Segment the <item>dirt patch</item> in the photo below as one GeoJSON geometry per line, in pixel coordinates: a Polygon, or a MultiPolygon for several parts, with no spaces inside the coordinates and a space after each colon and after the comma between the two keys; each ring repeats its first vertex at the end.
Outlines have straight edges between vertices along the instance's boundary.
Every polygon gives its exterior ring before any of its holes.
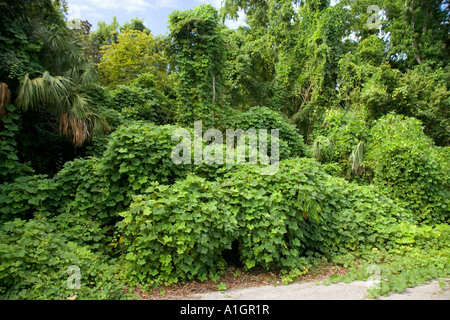
{"type": "MultiPolygon", "coordinates": [[[[131,291],[140,299],[145,300],[182,300],[189,295],[209,293],[218,291],[218,285],[222,283],[226,285],[227,290],[239,289],[251,287],[269,286],[267,285],[279,286],[283,285],[282,276],[273,272],[268,272],[264,270],[260,270],[244,271],[238,268],[230,267],[221,275],[220,279],[215,282],[208,280],[204,282],[196,281],[183,284],[176,284],[169,286],[162,286],[150,288],[135,288],[131,291]]],[[[318,281],[322,281],[329,278],[332,274],[346,275],[348,270],[339,266],[329,264],[312,268],[308,273],[296,279],[293,283],[301,283],[318,281]]]]}

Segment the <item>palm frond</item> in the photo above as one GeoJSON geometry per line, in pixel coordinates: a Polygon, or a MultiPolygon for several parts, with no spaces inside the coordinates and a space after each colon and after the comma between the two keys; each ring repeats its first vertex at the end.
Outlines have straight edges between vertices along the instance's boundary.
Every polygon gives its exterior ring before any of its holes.
{"type": "Polygon", "coordinates": [[[365,146],[364,142],[360,142],[354,151],[351,155],[349,159],[352,165],[352,172],[355,174],[361,174],[361,170],[365,152],[365,146]]]}
{"type": "Polygon", "coordinates": [[[85,122],[73,116],[68,113],[62,113],[59,118],[59,132],[61,136],[67,137],[71,139],[72,144],[76,147],[82,146],[89,137],[89,133],[88,128],[85,122]]]}
{"type": "Polygon", "coordinates": [[[96,71],[92,66],[92,64],[87,61],[81,61],[80,63],[67,70],[64,74],[64,76],[70,78],[75,84],[80,85],[84,85],[92,83],[98,80],[98,75],[96,71]]]}
{"type": "Polygon", "coordinates": [[[32,109],[36,110],[42,107],[53,110],[62,109],[67,109],[69,105],[69,98],[74,86],[73,82],[68,78],[60,76],[51,76],[48,72],[44,72],[41,77],[30,79],[28,74],[26,74],[19,88],[16,103],[18,107],[25,111],[32,109]]]}
{"type": "Polygon", "coordinates": [[[110,130],[109,126],[105,118],[95,112],[92,106],[92,102],[86,94],[77,92],[77,86],[70,78],[61,76],[52,76],[46,71],[42,76],[31,80],[27,74],[19,87],[18,95],[16,102],[17,106],[23,110],[33,109],[35,110],[41,108],[59,117],[59,132],[61,136],[68,137],[76,147],[83,145],[92,135],[107,132],[110,130]]]}
{"type": "Polygon", "coordinates": [[[6,112],[6,106],[10,101],[10,91],[6,83],[0,83],[0,120],[6,112]]]}
{"type": "Polygon", "coordinates": [[[61,74],[70,67],[79,63],[82,58],[81,44],[72,38],[68,31],[61,28],[57,25],[53,25],[46,30],[44,47],[46,48],[47,55],[43,57],[46,68],[55,74],[61,74]]]}

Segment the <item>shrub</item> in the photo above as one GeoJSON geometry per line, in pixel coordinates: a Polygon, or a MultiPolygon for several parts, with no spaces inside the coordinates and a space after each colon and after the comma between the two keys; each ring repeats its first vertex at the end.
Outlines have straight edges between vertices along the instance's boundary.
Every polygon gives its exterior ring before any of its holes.
{"type": "Polygon", "coordinates": [[[175,165],[172,161],[172,151],[179,142],[172,141],[172,136],[177,127],[169,125],[163,126],[157,126],[143,122],[137,122],[131,125],[120,127],[117,131],[113,133],[106,152],[101,160],[101,164],[100,171],[106,175],[108,181],[115,182],[123,182],[127,187],[124,191],[135,190],[145,190],[148,186],[148,182],[155,181],[165,184],[172,183],[177,179],[181,177],[185,177],[189,168],[184,165],[175,165]]]}
{"type": "MultiPolygon", "coordinates": [[[[207,159],[203,159],[203,163],[200,165],[194,165],[192,172],[201,177],[203,177],[209,180],[215,180],[223,177],[225,174],[236,171],[238,167],[242,165],[241,160],[248,164],[252,161],[258,164],[265,163],[269,167],[271,158],[269,149],[266,154],[260,153],[258,148],[252,155],[249,149],[249,141],[245,136],[241,136],[239,141],[233,150],[233,157],[232,155],[233,162],[230,164],[227,163],[227,155],[228,149],[225,140],[223,146],[223,164],[212,163],[208,163],[207,159]]],[[[202,144],[204,154],[208,152],[208,148],[213,147],[210,143],[203,141],[203,146],[202,144]]],[[[214,157],[215,148],[210,154],[214,157]]],[[[270,146],[270,142],[268,142],[268,147],[270,146]]],[[[285,141],[278,140],[282,143],[285,141]]]]}
{"type": "Polygon", "coordinates": [[[100,159],[96,158],[90,158],[88,159],[77,159],[71,162],[66,163],[64,167],[55,178],[55,183],[59,191],[60,199],[61,197],[59,214],[52,216],[51,222],[56,224],[59,229],[70,230],[66,234],[67,239],[82,245],[89,245],[93,249],[105,249],[111,240],[112,232],[111,220],[115,217],[114,212],[108,211],[106,204],[110,198],[108,192],[102,189],[104,185],[104,180],[98,171],[100,159]]]}
{"type": "Polygon", "coordinates": [[[418,220],[436,223],[448,221],[449,215],[450,196],[448,175],[441,166],[441,158],[431,139],[423,133],[423,128],[419,120],[398,115],[390,114],[378,120],[371,131],[371,141],[367,158],[367,164],[373,168],[375,184],[384,188],[393,198],[397,198],[405,202],[408,208],[414,212],[418,220]]]}
{"type": "Polygon", "coordinates": [[[124,218],[118,225],[121,236],[119,242],[124,251],[126,275],[136,283],[149,284],[170,283],[198,278],[205,280],[207,275],[224,265],[222,255],[223,250],[231,248],[232,241],[236,236],[237,222],[228,204],[228,197],[217,182],[208,182],[200,177],[188,176],[185,180],[176,182],[172,187],[154,184],[144,196],[137,196],[128,211],[121,213],[124,218]]]}
{"type": "Polygon", "coordinates": [[[278,267],[292,268],[301,265],[305,256],[321,254],[330,255],[345,252],[366,246],[381,246],[389,237],[387,226],[400,220],[410,221],[408,214],[389,199],[369,187],[361,187],[342,179],[332,177],[326,174],[318,163],[311,159],[302,158],[282,161],[278,173],[272,176],[262,176],[255,166],[239,167],[237,171],[226,176],[223,180],[222,187],[231,192],[229,204],[236,209],[239,226],[240,256],[246,267],[260,266],[265,268],[278,267]]]}
{"type": "Polygon", "coordinates": [[[228,203],[236,214],[239,227],[239,255],[244,266],[249,269],[256,266],[265,268],[284,267],[300,267],[303,261],[301,257],[308,250],[316,250],[321,248],[321,239],[319,230],[320,212],[320,198],[324,199],[324,195],[316,189],[320,173],[319,164],[310,159],[296,159],[292,161],[283,161],[280,165],[279,172],[273,176],[262,176],[260,168],[251,165],[239,166],[235,172],[225,176],[222,182],[222,187],[230,193],[230,199],[228,203]]]}
{"type": "Polygon", "coordinates": [[[334,198],[339,198],[341,201],[329,200],[327,206],[330,213],[322,226],[321,231],[324,238],[324,242],[328,245],[325,252],[331,255],[340,254],[345,254],[352,251],[363,252],[375,248],[380,249],[391,245],[392,241],[395,237],[396,231],[391,227],[400,223],[412,223],[413,219],[409,211],[405,210],[401,205],[381,193],[373,186],[360,186],[353,182],[349,182],[342,179],[334,180],[334,186],[329,188],[328,192],[332,192],[334,198]]]}
{"type": "Polygon", "coordinates": [[[89,181],[84,181],[78,190],[73,207],[77,210],[83,210],[107,222],[116,217],[116,213],[127,209],[134,195],[141,194],[154,182],[159,182],[165,184],[172,184],[177,179],[186,176],[190,168],[185,165],[175,165],[171,159],[172,150],[177,143],[171,140],[173,131],[178,127],[170,126],[157,126],[143,122],[135,122],[127,126],[120,126],[111,136],[107,148],[102,158],[93,166],[89,181]]]}
{"type": "Polygon", "coordinates": [[[346,112],[340,109],[330,109],[327,114],[324,121],[324,127],[321,134],[329,139],[333,147],[331,161],[337,162],[348,161],[349,157],[356,147],[361,141],[367,141],[368,135],[368,128],[365,120],[365,116],[363,112],[346,112]]]}
{"type": "Polygon", "coordinates": [[[104,174],[100,172],[101,160],[97,158],[90,158],[88,159],[78,159],[74,161],[66,163],[64,167],[55,178],[56,183],[64,200],[64,206],[62,212],[74,214],[77,213],[99,220],[105,223],[109,223],[114,217],[114,209],[120,199],[114,199],[111,195],[110,190],[106,189],[106,178],[104,174]]]}
{"type": "Polygon", "coordinates": [[[102,157],[74,161],[66,164],[63,170],[57,175],[56,180],[63,195],[69,199],[64,212],[82,212],[107,224],[114,223],[118,213],[127,209],[134,195],[142,194],[153,182],[159,182],[163,184],[172,184],[179,178],[184,178],[191,168],[185,165],[175,165],[171,158],[172,150],[178,142],[171,142],[172,134],[178,127],[170,126],[157,126],[143,122],[134,122],[129,125],[119,127],[115,132],[111,134],[107,148],[102,157]]]}
{"type": "Polygon", "coordinates": [[[124,85],[118,86],[115,90],[111,91],[111,99],[112,101],[111,108],[122,113],[127,119],[151,121],[155,124],[160,125],[168,124],[174,122],[175,111],[173,109],[170,101],[163,93],[154,86],[154,80],[151,74],[143,74],[128,85],[124,85]]]}
{"type": "Polygon", "coordinates": [[[313,144],[311,149],[312,157],[318,161],[319,162],[324,163],[328,163],[332,161],[333,160],[334,152],[334,148],[333,144],[328,138],[323,136],[318,136],[320,137],[317,137],[313,144]]]}
{"type": "Polygon", "coordinates": [[[117,299],[124,296],[124,287],[116,278],[116,269],[111,261],[107,261],[105,257],[93,252],[87,247],[78,245],[73,242],[66,241],[65,236],[62,232],[56,229],[55,225],[42,218],[36,218],[28,221],[17,219],[13,221],[7,222],[0,227],[0,237],[2,241],[0,245],[0,298],[5,299],[52,299],[65,300],[72,296],[78,299],[117,299]],[[71,265],[79,267],[81,279],[79,290],[70,289],[68,269],[71,265]]]}
{"type": "MultiPolygon", "coordinates": [[[[279,130],[280,146],[280,159],[286,159],[290,157],[303,156],[305,153],[305,148],[302,135],[299,134],[295,126],[288,123],[286,118],[281,114],[266,107],[254,107],[247,112],[238,114],[233,124],[235,129],[241,129],[245,131],[249,129],[264,129],[268,130],[268,138],[270,138],[270,130],[275,129],[279,130]]],[[[268,145],[270,149],[270,142],[268,145]]]]}
{"type": "Polygon", "coordinates": [[[272,176],[261,175],[261,167],[253,165],[240,165],[213,183],[191,175],[185,180],[180,180],[170,187],[156,184],[149,189],[147,194],[136,197],[129,210],[120,214],[125,218],[118,223],[119,231],[117,243],[123,251],[126,274],[136,283],[167,283],[190,280],[195,278],[206,279],[206,274],[224,266],[223,252],[238,243],[238,258],[245,268],[262,267],[268,269],[292,270],[308,266],[308,258],[324,255],[329,257],[357,250],[380,248],[389,242],[395,232],[390,226],[400,222],[410,222],[411,218],[406,211],[371,187],[357,185],[348,181],[330,176],[323,171],[320,164],[311,159],[297,158],[280,162],[279,172],[272,176]]]}
{"type": "Polygon", "coordinates": [[[31,218],[36,214],[47,216],[55,212],[59,206],[60,196],[58,188],[53,179],[49,179],[44,175],[37,175],[33,176],[26,176],[15,179],[14,182],[6,183],[0,185],[0,222],[10,221],[18,218],[27,219],[31,218]]]}
{"type": "Polygon", "coordinates": [[[100,85],[93,83],[92,83],[81,86],[81,90],[89,96],[92,102],[97,108],[102,110],[106,108],[111,108],[113,102],[109,91],[107,88],[100,85]]]}

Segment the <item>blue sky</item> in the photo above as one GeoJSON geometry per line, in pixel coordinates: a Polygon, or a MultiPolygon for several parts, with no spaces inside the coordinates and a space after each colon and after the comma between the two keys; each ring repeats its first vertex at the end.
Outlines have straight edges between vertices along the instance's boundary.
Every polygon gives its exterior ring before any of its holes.
{"type": "MultiPolygon", "coordinates": [[[[69,9],[68,20],[77,19],[88,20],[92,25],[92,29],[95,30],[98,21],[104,21],[108,23],[112,21],[114,15],[121,25],[133,18],[139,18],[144,20],[144,24],[151,30],[154,35],[167,34],[168,17],[173,10],[185,10],[194,8],[200,4],[208,3],[219,9],[222,1],[223,0],[68,0],[69,9]]],[[[236,28],[245,22],[242,16],[238,21],[229,21],[225,23],[231,28],[236,28]]]]}

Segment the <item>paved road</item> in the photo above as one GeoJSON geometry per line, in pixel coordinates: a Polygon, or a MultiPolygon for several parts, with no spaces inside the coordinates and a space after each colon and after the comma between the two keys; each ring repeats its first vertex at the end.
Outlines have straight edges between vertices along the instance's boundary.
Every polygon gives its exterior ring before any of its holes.
{"type": "MultiPolygon", "coordinates": [[[[369,287],[368,282],[354,282],[349,284],[339,283],[326,286],[319,283],[310,283],[294,284],[286,286],[269,286],[241,289],[194,295],[188,296],[187,299],[200,300],[363,300],[368,299],[368,295],[367,291],[369,287]]],[[[380,297],[379,300],[450,300],[450,289],[443,290],[439,285],[439,281],[433,281],[418,287],[408,289],[401,293],[392,293],[386,297],[380,297]]],[[[448,288],[450,284],[450,279],[445,279],[448,288]]]]}

